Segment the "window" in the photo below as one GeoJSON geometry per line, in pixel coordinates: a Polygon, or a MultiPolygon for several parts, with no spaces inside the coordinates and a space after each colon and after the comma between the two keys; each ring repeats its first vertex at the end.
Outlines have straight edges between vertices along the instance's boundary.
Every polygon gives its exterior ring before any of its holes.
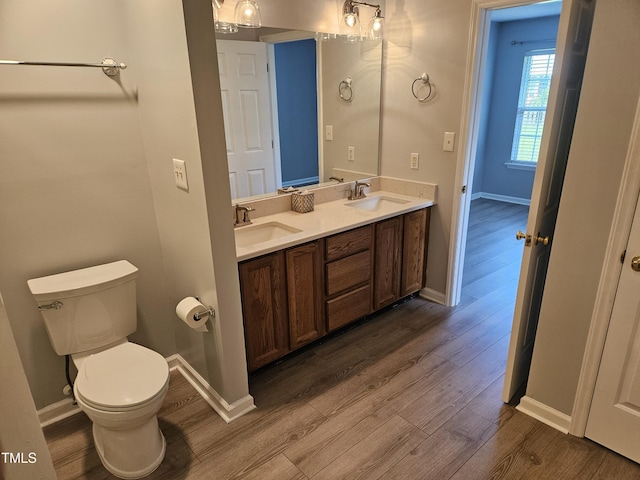
{"type": "Polygon", "coordinates": [[[551,76],[555,57],[554,50],[538,50],[525,53],[513,142],[511,157],[511,164],[535,166],[537,163],[549,92],[551,76]]]}

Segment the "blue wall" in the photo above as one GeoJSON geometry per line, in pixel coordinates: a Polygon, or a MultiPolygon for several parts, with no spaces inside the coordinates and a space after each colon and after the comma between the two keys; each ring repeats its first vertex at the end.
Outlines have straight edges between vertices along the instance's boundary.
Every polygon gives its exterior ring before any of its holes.
{"type": "Polygon", "coordinates": [[[554,48],[557,34],[559,15],[534,19],[492,24],[490,45],[496,49],[488,55],[493,58],[494,68],[485,78],[491,86],[488,95],[488,114],[485,118],[487,123],[481,127],[475,167],[473,193],[483,193],[500,196],[530,199],[535,174],[535,170],[523,170],[506,168],[505,163],[510,161],[511,152],[524,55],[530,50],[554,48]],[[513,45],[511,41],[524,42],[513,45]]]}
{"type": "Polygon", "coordinates": [[[276,79],[277,91],[282,177],[283,184],[299,184],[296,180],[318,177],[318,135],[317,110],[316,42],[312,39],[275,44],[276,79]]]}

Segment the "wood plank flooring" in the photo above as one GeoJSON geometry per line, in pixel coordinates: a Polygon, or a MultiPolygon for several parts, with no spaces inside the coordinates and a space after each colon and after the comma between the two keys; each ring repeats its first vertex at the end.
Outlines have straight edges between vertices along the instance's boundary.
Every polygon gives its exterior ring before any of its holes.
{"type": "MultiPolygon", "coordinates": [[[[178,372],[171,373],[171,385],[158,419],[168,443],[165,461],[149,479],[254,479],[258,480],[329,479],[557,479],[640,479],[640,466],[590,441],[565,435],[519,412],[500,400],[522,245],[515,240],[515,231],[526,227],[527,208],[488,200],[477,200],[472,203],[461,305],[452,309],[415,297],[330,340],[251,377],[250,389],[258,408],[227,426],[178,372]]],[[[83,413],[44,429],[59,478],[105,479],[113,477],[102,467],[92,444],[90,423],[83,413]]]]}

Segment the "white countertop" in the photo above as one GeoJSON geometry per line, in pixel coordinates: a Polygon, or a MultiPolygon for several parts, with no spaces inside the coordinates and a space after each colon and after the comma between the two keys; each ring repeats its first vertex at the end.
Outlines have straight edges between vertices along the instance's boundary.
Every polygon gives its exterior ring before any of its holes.
{"type": "Polygon", "coordinates": [[[434,205],[434,199],[414,197],[380,190],[367,194],[367,198],[382,196],[406,201],[406,203],[391,203],[380,206],[377,210],[371,211],[347,206],[349,200],[343,199],[315,205],[314,211],[306,213],[300,213],[289,211],[274,214],[254,219],[252,225],[236,228],[236,232],[245,229],[275,221],[302,231],[244,247],[236,246],[237,260],[242,261],[293,246],[301,244],[409,212],[434,205]]]}

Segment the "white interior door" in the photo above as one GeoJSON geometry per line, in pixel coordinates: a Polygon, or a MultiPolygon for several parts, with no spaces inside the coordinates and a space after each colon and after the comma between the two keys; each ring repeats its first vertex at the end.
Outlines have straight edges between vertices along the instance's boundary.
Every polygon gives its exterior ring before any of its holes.
{"type": "Polygon", "coordinates": [[[232,198],[246,197],[275,191],[276,183],[272,136],[269,82],[267,68],[267,52],[265,43],[259,42],[221,40],[216,42],[218,51],[218,58],[229,171],[232,198]]]}
{"type": "Polygon", "coordinates": [[[634,219],[627,247],[624,265],[621,272],[606,340],[586,429],[587,437],[635,461],[640,462],[640,387],[640,294],[640,216],[640,202],[636,207],[634,219]]]}
{"type": "Polygon", "coordinates": [[[573,130],[593,17],[594,0],[564,0],[560,21],[556,46],[556,58],[540,152],[533,188],[523,256],[513,321],[503,393],[503,401],[509,401],[526,380],[529,370],[552,241],[573,130]],[[548,238],[549,246],[541,240],[548,238]]]}

